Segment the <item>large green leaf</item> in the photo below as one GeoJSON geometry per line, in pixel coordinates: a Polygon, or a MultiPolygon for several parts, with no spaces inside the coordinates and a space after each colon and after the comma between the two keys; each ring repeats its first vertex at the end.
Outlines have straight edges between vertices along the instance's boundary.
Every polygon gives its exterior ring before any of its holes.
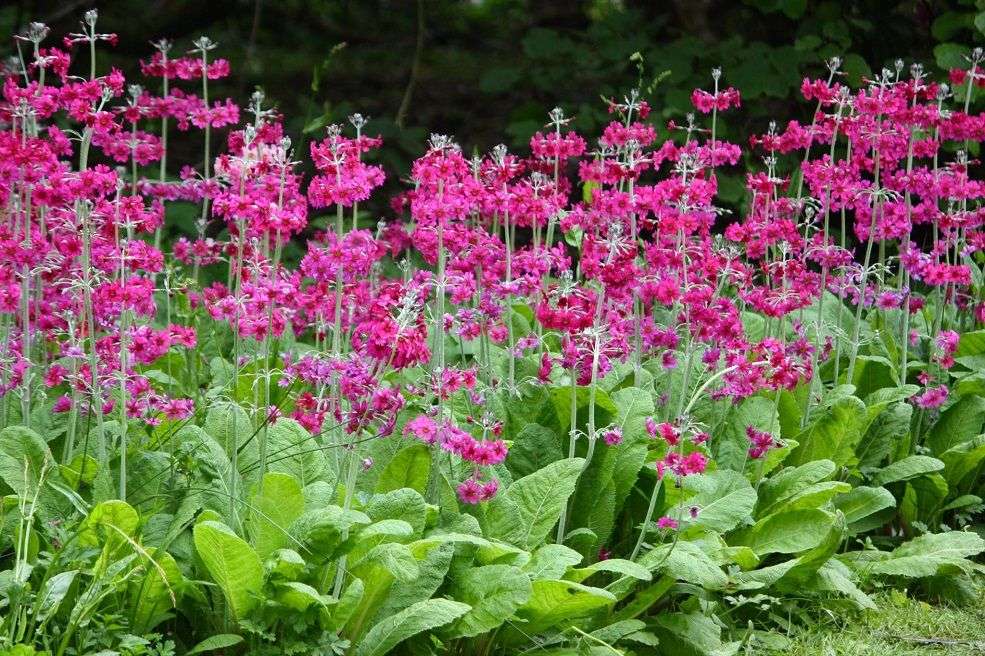
{"type": "Polygon", "coordinates": [[[761,396],[752,396],[742,401],[740,405],[731,412],[720,439],[713,441],[713,448],[720,467],[739,471],[747,461],[746,455],[749,448],[749,442],[746,432],[748,426],[777,435],[781,434],[779,416],[775,401],[761,396]]]}
{"type": "Polygon", "coordinates": [[[535,551],[528,562],[522,566],[522,570],[533,580],[540,579],[560,579],[569,568],[581,562],[582,555],[569,547],[559,544],[545,544],[535,551]]]}
{"type": "Polygon", "coordinates": [[[230,402],[219,402],[210,406],[203,425],[203,429],[222,446],[227,455],[231,459],[235,456],[238,461],[240,469],[257,461],[257,440],[253,437],[254,429],[247,412],[237,404],[230,402]]]}
{"type": "Polygon", "coordinates": [[[872,478],[875,485],[887,485],[894,482],[910,480],[917,477],[944,469],[944,463],[936,458],[920,455],[913,455],[893,463],[876,473],[872,478]]]}
{"type": "Polygon", "coordinates": [[[866,551],[849,553],[840,557],[862,573],[900,576],[913,578],[932,576],[938,573],[941,567],[954,566],[968,571],[972,565],[967,559],[980,553],[985,549],[985,540],[975,533],[962,531],[951,531],[946,533],[924,534],[903,544],[890,553],[866,551]]]}
{"type": "Polygon", "coordinates": [[[749,518],[756,501],[756,493],[746,478],[737,472],[729,470],[718,470],[686,477],[683,482],[684,492],[695,493],[678,504],[669,514],[673,517],[686,517],[692,507],[697,509],[697,516],[691,523],[722,533],[732,530],[749,518]]]}
{"type": "Polygon", "coordinates": [[[516,436],[507,456],[506,464],[513,475],[518,477],[528,475],[553,462],[560,460],[564,457],[558,436],[551,429],[536,423],[529,423],[522,428],[516,436]]]}
{"type": "Polygon", "coordinates": [[[301,485],[295,477],[289,474],[277,472],[271,472],[264,475],[262,481],[252,499],[248,528],[257,555],[262,560],[280,547],[293,546],[294,541],[288,531],[292,524],[303,512],[305,503],[301,485]]]}
{"type": "Polygon", "coordinates": [[[819,509],[802,509],[773,514],[761,520],[751,527],[740,532],[736,537],[736,543],[747,545],[759,556],[772,553],[780,553],[791,554],[806,551],[815,547],[827,536],[834,521],[832,514],[819,509]]]}
{"type": "Polygon", "coordinates": [[[860,468],[873,468],[885,461],[896,449],[900,442],[906,439],[910,429],[913,407],[910,403],[900,402],[891,404],[871,421],[863,439],[856,449],[860,468]]]}
{"type": "Polygon", "coordinates": [[[385,595],[385,599],[377,613],[376,617],[387,617],[415,603],[431,598],[444,582],[455,553],[455,543],[447,542],[435,546],[423,541],[414,543],[410,548],[411,552],[418,561],[419,575],[411,581],[395,581],[385,595]]]}
{"type": "Polygon", "coordinates": [[[470,610],[469,605],[445,599],[429,599],[415,604],[375,624],[359,642],[354,652],[355,656],[383,656],[403,641],[419,633],[445,625],[459,618],[470,610]]]}
{"type": "Polygon", "coordinates": [[[267,438],[268,470],[289,473],[297,478],[304,487],[319,479],[326,473],[327,465],[325,455],[317,441],[306,429],[293,419],[280,418],[270,426],[267,438]]]}
{"type": "Polygon", "coordinates": [[[862,525],[858,524],[867,518],[885,509],[895,507],[896,501],[893,495],[886,489],[882,487],[872,487],[860,486],[837,498],[832,502],[844,515],[849,531],[856,532],[867,529],[862,525]]]}
{"type": "Polygon", "coordinates": [[[531,549],[542,543],[559,518],[562,509],[573,492],[584,461],[578,457],[552,463],[536,472],[513,482],[505,492],[499,495],[489,504],[486,531],[488,537],[502,539],[523,548],[531,549]]]}
{"type": "Polygon", "coordinates": [[[193,531],[194,544],[197,552],[212,579],[223,593],[234,617],[242,618],[257,605],[263,584],[263,568],[260,559],[248,543],[236,536],[234,532],[222,523],[211,521],[205,521],[196,525],[193,531]]]}
{"type": "Polygon", "coordinates": [[[131,613],[131,628],[142,634],[146,633],[168,617],[168,613],[176,606],[178,593],[181,589],[183,577],[178,565],[173,556],[165,551],[148,548],[147,553],[154,560],[154,564],[147,564],[145,575],[132,581],[130,585],[130,598],[128,606],[131,613]]]}
{"type": "Polygon", "coordinates": [[[661,653],[677,656],[712,656],[718,653],[722,653],[721,628],[715,620],[699,612],[686,613],[672,613],[659,616],[653,628],[660,642],[661,653]]]}
{"type": "Polygon", "coordinates": [[[426,492],[431,465],[431,451],[424,443],[416,442],[400,450],[386,466],[377,481],[376,492],[387,492],[404,488],[410,488],[421,494],[426,492]]]}
{"type": "Polygon", "coordinates": [[[661,571],[673,578],[697,585],[707,590],[716,590],[724,588],[729,579],[721,568],[698,544],[683,540],[673,543],[660,545],[640,557],[640,564],[654,571],[661,571]]]}
{"type": "Polygon", "coordinates": [[[787,501],[810,486],[829,477],[835,472],[836,466],[832,461],[824,459],[810,462],[796,467],[787,467],[765,480],[760,486],[757,507],[757,515],[762,516],[768,515],[774,507],[787,501]]]}
{"type": "Polygon", "coordinates": [[[453,592],[456,599],[469,605],[472,608],[449,627],[449,637],[471,637],[496,629],[512,616],[517,609],[528,601],[532,593],[530,578],[516,567],[505,565],[489,565],[468,570],[455,581],[453,592]]]}
{"type": "Polygon", "coordinates": [[[852,465],[858,461],[854,449],[861,439],[866,415],[865,403],[853,396],[847,396],[834,403],[828,408],[809,426],[795,438],[799,445],[789,457],[790,464],[798,465],[825,458],[832,461],[838,466],[852,465]]]}
{"type": "MultiPolygon", "coordinates": [[[[34,430],[21,426],[9,426],[0,431],[0,479],[15,492],[31,501],[38,495],[38,487],[44,479],[58,476],[53,457],[45,441],[34,430]]],[[[57,512],[57,504],[48,502],[50,495],[41,494],[39,502],[45,511],[52,513],[57,512]]]]}
{"type": "Polygon", "coordinates": [[[942,413],[939,419],[930,430],[927,435],[926,443],[934,454],[942,453],[956,444],[967,441],[982,433],[985,422],[985,398],[974,396],[963,396],[955,403],[942,413]]]}
{"type": "Polygon", "coordinates": [[[985,435],[980,435],[968,441],[954,445],[938,456],[945,465],[943,475],[952,489],[966,492],[973,491],[981,483],[979,479],[983,461],[985,461],[985,435]]]}

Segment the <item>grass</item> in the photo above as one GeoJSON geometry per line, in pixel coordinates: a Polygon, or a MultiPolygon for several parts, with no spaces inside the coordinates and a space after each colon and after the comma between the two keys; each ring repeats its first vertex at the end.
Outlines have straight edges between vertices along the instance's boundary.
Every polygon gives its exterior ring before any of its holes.
{"type": "Polygon", "coordinates": [[[785,656],[962,656],[985,656],[985,586],[979,585],[976,603],[961,607],[932,605],[908,596],[903,592],[894,590],[875,596],[879,609],[858,616],[836,617],[793,636],[791,642],[780,652],[763,652],[763,656],[781,653],[785,656]]]}

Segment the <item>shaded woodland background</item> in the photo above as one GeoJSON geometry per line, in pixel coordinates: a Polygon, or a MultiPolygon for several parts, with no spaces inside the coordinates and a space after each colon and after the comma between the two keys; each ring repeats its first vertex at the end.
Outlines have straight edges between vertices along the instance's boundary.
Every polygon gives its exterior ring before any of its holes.
{"type": "MultiPolygon", "coordinates": [[[[220,44],[213,55],[231,60],[234,75],[215,85],[214,98],[230,94],[242,104],[257,86],[285,116],[287,128],[297,143],[322,136],[322,127],[357,111],[372,118],[367,132],[386,138],[380,157],[390,172],[405,173],[432,131],[454,135],[467,151],[484,151],[500,141],[525,152],[528,137],[545,123],[547,111],[558,104],[576,118],[572,125],[592,140],[608,117],[600,97],[620,96],[640,82],[654,110],[651,120],[661,126],[690,112],[689,94],[694,87],[711,88],[710,69],[722,66],[726,83],[742,90],[743,110],[728,115],[721,129],[724,136],[763,132],[772,118],[781,123],[809,115],[810,108],[797,97],[804,75],[825,75],[825,59],[841,55],[847,76],[857,81],[877,67],[921,61],[931,70],[961,65],[970,46],[983,42],[985,0],[828,1],[782,0],[115,0],[101,1],[9,0],[0,11],[0,31],[9,37],[32,20],[47,22],[57,37],[77,29],[82,12],[94,6],[100,10],[100,31],[120,34],[119,47],[101,49],[100,69],[117,65],[133,80],[139,79],[138,59],[151,56],[150,40],[166,36],[176,42],[174,54],[185,53],[195,37],[205,34],[220,44]],[[630,58],[639,52],[643,66],[630,58]]],[[[736,200],[742,195],[742,175],[723,180],[723,201],[736,200]]],[[[178,140],[172,145],[194,159],[201,145],[178,140]]],[[[14,52],[8,37],[3,44],[7,54],[14,52]]]]}

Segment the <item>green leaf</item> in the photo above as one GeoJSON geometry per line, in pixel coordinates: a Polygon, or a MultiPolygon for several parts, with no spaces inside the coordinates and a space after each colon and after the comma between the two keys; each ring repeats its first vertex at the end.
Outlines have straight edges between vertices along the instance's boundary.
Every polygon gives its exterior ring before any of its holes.
{"type": "Polygon", "coordinates": [[[280,418],[270,426],[267,439],[268,469],[293,475],[305,487],[321,478],[327,469],[327,464],[324,452],[313,436],[295,420],[287,418],[280,418]]]}
{"type": "Polygon", "coordinates": [[[386,594],[384,602],[377,613],[377,617],[384,617],[395,613],[415,603],[431,598],[444,582],[450,568],[455,551],[455,542],[443,542],[435,546],[427,541],[418,541],[411,547],[411,551],[418,560],[419,575],[411,581],[395,581],[386,594]]]}
{"type": "Polygon", "coordinates": [[[878,609],[875,603],[870,597],[860,590],[852,579],[852,571],[837,559],[831,559],[822,565],[817,572],[820,589],[839,592],[851,598],[859,608],[873,610],[878,609]]]}
{"type": "Polygon", "coordinates": [[[968,64],[965,58],[971,52],[969,47],[953,43],[941,43],[934,48],[934,54],[937,65],[945,71],[957,68],[966,68],[968,64]]]}
{"type": "Polygon", "coordinates": [[[196,644],[193,648],[186,652],[186,656],[191,656],[193,655],[230,647],[240,644],[244,640],[242,636],[234,634],[216,634],[196,644]]]}
{"type": "Polygon", "coordinates": [[[553,462],[563,459],[564,456],[560,446],[560,442],[554,431],[539,424],[531,423],[524,426],[516,436],[507,456],[506,464],[512,474],[517,477],[528,475],[553,462]]]}
{"type": "Polygon", "coordinates": [[[977,484],[980,465],[985,458],[985,434],[953,446],[939,456],[945,466],[943,475],[951,488],[958,489],[966,482],[970,491],[977,484]]]}
{"type": "Polygon", "coordinates": [[[409,523],[415,536],[419,536],[423,533],[428,510],[428,506],[422,495],[413,489],[404,487],[382,494],[374,495],[365,509],[367,515],[373,520],[377,522],[388,519],[402,520],[409,523]]]}
{"type": "Polygon", "coordinates": [[[838,466],[853,465],[856,461],[855,448],[861,439],[866,413],[866,408],[863,402],[854,396],[847,396],[834,403],[817,419],[796,437],[799,446],[789,457],[790,463],[794,465],[804,464],[816,460],[827,459],[832,461],[838,466]]]}
{"type": "Polygon", "coordinates": [[[229,458],[237,457],[240,470],[245,466],[252,465],[258,461],[256,437],[250,440],[254,432],[253,426],[249,416],[243,408],[233,402],[217,402],[210,407],[202,427],[207,433],[221,445],[229,458]]]}
{"type": "Polygon", "coordinates": [[[528,576],[515,567],[504,565],[489,565],[468,570],[455,583],[453,594],[456,599],[469,605],[472,608],[449,627],[449,637],[454,638],[475,636],[496,629],[512,616],[517,609],[528,601],[532,593],[532,585],[528,576]]]}
{"type": "Polygon", "coordinates": [[[212,579],[219,587],[226,599],[233,616],[237,618],[242,618],[257,605],[263,584],[263,566],[255,551],[224,524],[214,521],[206,521],[196,525],[192,533],[196,550],[212,579]]]}
{"type": "Polygon", "coordinates": [[[896,482],[908,480],[944,469],[945,465],[941,460],[927,456],[913,455],[891,464],[878,472],[872,478],[875,485],[885,485],[896,482]]]}
{"type": "Polygon", "coordinates": [[[277,601],[293,611],[303,612],[313,606],[325,607],[327,598],[318,593],[316,589],[309,585],[298,581],[285,581],[276,583],[277,593],[277,601]]]}
{"type": "Polygon", "coordinates": [[[651,570],[664,572],[667,576],[699,586],[707,590],[722,590],[727,584],[728,578],[721,568],[698,544],[678,539],[676,544],[663,544],[656,547],[640,558],[640,564],[651,570]]]}
{"type": "Polygon", "coordinates": [[[53,617],[62,602],[71,588],[72,584],[80,570],[67,570],[58,573],[46,580],[38,594],[37,605],[38,610],[36,620],[42,626],[53,617]]]}
{"type": "Polygon", "coordinates": [[[145,568],[147,574],[132,581],[129,590],[130,594],[129,607],[131,611],[131,626],[134,631],[144,634],[148,632],[161,622],[168,618],[168,613],[177,605],[177,591],[181,589],[184,578],[174,557],[166,551],[148,548],[147,551],[155,564],[148,563],[145,568]]]}
{"type": "Polygon", "coordinates": [[[736,536],[736,543],[748,545],[759,556],[771,553],[783,553],[790,554],[805,551],[818,545],[827,535],[834,521],[834,516],[827,512],[817,509],[803,509],[774,514],[759,521],[752,527],[746,529],[736,536]]]}
{"type": "Polygon", "coordinates": [[[372,627],[368,633],[360,640],[354,652],[355,656],[383,656],[403,641],[419,633],[445,625],[457,619],[470,610],[468,605],[445,599],[431,599],[416,603],[396,614],[384,619],[372,627]]]}
{"type": "Polygon", "coordinates": [[[934,454],[942,453],[956,444],[967,441],[980,434],[985,423],[985,398],[977,396],[964,396],[942,413],[940,417],[928,433],[926,443],[934,454]]]}
{"type": "Polygon", "coordinates": [[[256,553],[261,560],[265,559],[276,550],[294,543],[288,530],[293,523],[303,513],[305,503],[302,489],[298,480],[291,475],[278,472],[271,472],[264,475],[260,486],[252,500],[251,514],[247,525],[256,553]]]}
{"type": "Polygon", "coordinates": [[[854,532],[858,530],[852,525],[884,509],[895,507],[896,501],[893,495],[886,489],[882,487],[870,487],[860,486],[834,500],[834,506],[844,514],[849,530],[854,532]]]}
{"type": "Polygon", "coordinates": [[[631,561],[617,558],[613,558],[599,561],[583,568],[573,569],[566,578],[580,583],[598,572],[607,572],[619,574],[623,576],[645,581],[649,581],[652,577],[649,570],[644,566],[631,561]]]}
{"type": "Polygon", "coordinates": [[[898,547],[890,553],[880,552],[857,552],[846,554],[842,557],[848,561],[857,569],[865,573],[899,576],[914,578],[932,576],[938,573],[941,567],[954,566],[967,571],[972,564],[966,559],[985,551],[985,540],[975,533],[962,531],[952,531],[947,533],[924,534],[898,547]]]}
{"type": "Polygon", "coordinates": [[[565,504],[573,492],[584,461],[578,457],[552,463],[536,472],[513,482],[506,491],[493,499],[488,508],[486,533],[489,537],[501,539],[526,549],[531,549],[542,543],[556,523],[565,504]]]}
{"type": "Polygon", "coordinates": [[[582,557],[580,553],[566,546],[559,544],[544,544],[533,553],[529,562],[523,565],[522,569],[532,580],[541,579],[561,579],[569,567],[576,565],[582,561],[582,557]]]}
{"type": "Polygon", "coordinates": [[[425,444],[417,442],[400,450],[388,464],[380,475],[376,485],[376,491],[381,493],[404,488],[410,488],[421,494],[426,493],[431,466],[431,451],[425,444]]]}
{"type": "Polygon", "coordinates": [[[722,533],[732,530],[749,518],[756,501],[756,493],[746,478],[737,472],[729,470],[718,470],[686,477],[682,485],[685,492],[695,493],[677,505],[669,514],[674,517],[686,517],[690,509],[695,506],[698,510],[698,516],[690,523],[722,533]]]}
{"type": "Polygon", "coordinates": [[[139,523],[139,516],[135,509],[124,501],[116,500],[109,500],[95,506],[83,523],[79,538],[80,543],[87,546],[98,546],[103,545],[107,548],[112,545],[116,545],[130,537],[134,536],[139,523]]]}
{"type": "Polygon", "coordinates": [[[750,426],[757,429],[779,435],[780,431],[779,415],[774,400],[759,396],[752,396],[742,401],[740,405],[732,411],[721,438],[714,443],[716,459],[720,467],[739,471],[747,461],[746,455],[749,447],[749,441],[745,429],[750,426]]]}
{"type": "Polygon", "coordinates": [[[714,619],[699,612],[666,614],[659,616],[653,629],[660,641],[661,653],[677,656],[712,656],[722,647],[721,638],[721,629],[714,619]]]}
{"type": "Polygon", "coordinates": [[[570,581],[558,580],[537,580],[532,583],[532,594],[528,602],[516,611],[517,616],[527,622],[522,625],[524,633],[532,635],[553,627],[575,623],[581,617],[614,604],[616,600],[615,596],[605,590],[584,585],[570,581]]]}
{"type": "Polygon", "coordinates": [[[55,463],[45,441],[35,432],[23,426],[9,426],[0,431],[0,479],[19,495],[34,495],[42,478],[44,470],[55,463]]]}
{"type": "Polygon", "coordinates": [[[864,438],[856,449],[860,468],[874,468],[881,464],[895,451],[895,447],[908,436],[913,410],[913,405],[903,402],[898,402],[891,405],[874,418],[867,430],[864,438]]]}
{"type": "Polygon", "coordinates": [[[762,516],[768,515],[774,507],[790,499],[813,484],[823,480],[832,475],[836,469],[835,464],[829,460],[823,459],[814,461],[795,467],[787,467],[767,479],[761,484],[759,492],[759,500],[757,504],[757,515],[762,516]]]}

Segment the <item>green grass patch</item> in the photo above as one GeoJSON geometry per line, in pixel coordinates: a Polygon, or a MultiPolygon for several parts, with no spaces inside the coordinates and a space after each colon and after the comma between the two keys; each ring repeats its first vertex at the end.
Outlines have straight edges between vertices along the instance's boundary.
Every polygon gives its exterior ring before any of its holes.
{"type": "MultiPolygon", "coordinates": [[[[985,654],[985,594],[978,594],[976,603],[963,606],[934,605],[912,598],[902,591],[893,590],[875,596],[879,609],[854,616],[820,616],[816,625],[792,635],[792,642],[780,651],[760,650],[752,652],[765,655],[782,653],[786,656],[933,656],[940,653],[949,656],[980,656],[985,654]]],[[[979,593],[985,593],[985,586],[979,584],[979,593]]]]}

